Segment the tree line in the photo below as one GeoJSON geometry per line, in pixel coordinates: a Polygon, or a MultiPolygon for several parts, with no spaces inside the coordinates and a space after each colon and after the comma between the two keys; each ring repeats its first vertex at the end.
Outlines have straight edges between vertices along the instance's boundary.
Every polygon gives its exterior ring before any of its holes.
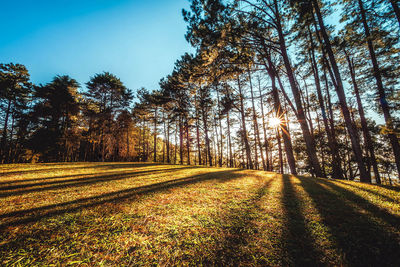
{"type": "Polygon", "coordinates": [[[297,174],[309,173],[313,176],[381,183],[400,178],[399,114],[399,92],[400,15],[398,2],[390,0],[342,0],[334,2],[317,0],[192,0],[190,10],[183,10],[183,16],[188,26],[185,37],[195,49],[195,54],[186,53],[176,62],[172,73],[161,79],[159,89],[149,91],[143,88],[137,91],[135,97],[118,78],[107,72],[94,75],[81,91],[77,82],[68,76],[58,76],[46,85],[31,85],[26,67],[16,64],[2,64],[0,73],[2,122],[1,159],[3,163],[33,161],[106,161],[129,160],[248,168],[297,174]],[[333,20],[335,25],[328,25],[333,20]]]}

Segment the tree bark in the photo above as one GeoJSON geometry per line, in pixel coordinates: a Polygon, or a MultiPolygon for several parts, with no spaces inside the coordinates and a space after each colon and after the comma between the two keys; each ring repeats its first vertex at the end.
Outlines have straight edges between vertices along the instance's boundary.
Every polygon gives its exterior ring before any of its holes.
{"type": "Polygon", "coordinates": [[[303,107],[301,102],[301,98],[299,89],[296,84],[293,71],[288,57],[286,44],[281,23],[280,12],[278,6],[277,0],[274,0],[275,13],[276,17],[276,26],[278,33],[280,50],[284,63],[286,71],[293,94],[295,102],[297,108],[297,112],[300,126],[302,131],[306,147],[307,154],[314,173],[317,177],[323,177],[316,151],[315,141],[314,141],[309,129],[305,116],[303,107]]]}
{"type": "Polygon", "coordinates": [[[187,154],[187,164],[190,165],[191,165],[190,150],[190,135],[188,117],[186,120],[186,126],[185,124],[186,132],[186,138],[187,154]]]}
{"type": "Polygon", "coordinates": [[[264,106],[262,96],[262,92],[260,79],[258,76],[258,83],[260,100],[261,112],[263,129],[264,139],[264,144],[266,159],[265,158],[266,164],[266,170],[269,171],[271,170],[271,165],[269,161],[268,151],[269,153],[268,144],[269,143],[268,141],[266,131],[266,125],[265,121],[264,106]]]}
{"type": "MultiPolygon", "coordinates": [[[[383,84],[382,80],[381,71],[376,55],[372,41],[372,35],[371,37],[369,26],[367,22],[365,10],[362,1],[358,0],[362,21],[365,33],[366,40],[371,60],[373,67],[373,74],[375,78],[381,107],[384,115],[386,126],[389,133],[388,136],[390,140],[395,158],[396,167],[397,167],[398,176],[400,179],[400,147],[399,142],[395,133],[393,124],[393,120],[390,113],[390,109],[389,105],[387,101],[386,94],[383,84]]],[[[394,2],[392,6],[397,6],[394,2]]]]}
{"type": "Polygon", "coordinates": [[[183,165],[183,124],[181,116],[179,118],[179,150],[180,154],[179,152],[180,158],[180,164],[183,165]]]}
{"type": "MultiPolygon", "coordinates": [[[[282,120],[281,125],[278,126],[278,133],[279,145],[280,143],[280,138],[279,129],[282,133],[282,136],[285,148],[286,155],[290,170],[292,174],[296,175],[297,173],[294,155],[293,152],[292,143],[288,131],[287,127],[286,122],[282,120]]],[[[272,93],[274,101],[275,116],[278,118],[283,118],[284,114],[279,97],[278,91],[276,87],[275,80],[275,74],[271,72],[270,74],[272,89],[272,93]]],[[[282,155],[280,155],[281,167],[281,171],[283,174],[283,162],[282,155]]]]}
{"type": "Polygon", "coordinates": [[[374,143],[372,139],[369,131],[368,126],[363,107],[357,82],[356,80],[355,73],[354,65],[351,60],[349,54],[345,51],[347,63],[348,63],[350,73],[356,97],[357,104],[360,117],[363,134],[365,145],[369,153],[369,157],[367,157],[368,162],[367,163],[368,166],[372,165],[374,171],[376,182],[379,184],[381,184],[380,174],[379,174],[374,148],[374,143]]]}
{"type": "Polygon", "coordinates": [[[329,127],[328,121],[321,88],[319,72],[315,57],[315,47],[310,29],[308,28],[309,35],[311,47],[310,52],[310,61],[315,82],[319,107],[320,107],[323,121],[325,130],[328,138],[328,145],[330,149],[332,157],[332,172],[333,178],[339,179],[343,179],[343,171],[340,165],[340,160],[337,141],[335,137],[332,133],[329,127]]]}
{"type": "Polygon", "coordinates": [[[7,106],[5,119],[3,129],[3,131],[1,143],[1,162],[3,162],[5,154],[6,154],[6,148],[7,136],[7,132],[9,116],[11,109],[11,98],[8,102],[7,106]]]}
{"type": "Polygon", "coordinates": [[[282,175],[284,173],[283,164],[283,154],[281,142],[281,138],[279,130],[279,128],[276,128],[276,135],[278,147],[279,164],[279,171],[282,175]]]}
{"type": "Polygon", "coordinates": [[[177,149],[178,143],[177,138],[178,126],[178,122],[175,122],[175,137],[174,152],[174,164],[176,164],[177,160],[177,149]]]}
{"type": "MultiPolygon", "coordinates": [[[[261,159],[263,167],[263,170],[266,170],[266,166],[264,157],[263,152],[262,146],[260,138],[260,134],[258,125],[257,116],[255,108],[255,104],[254,97],[253,88],[251,78],[251,73],[249,68],[248,71],[250,84],[251,96],[253,115],[253,120],[254,128],[255,140],[256,146],[259,145],[261,159]]],[[[256,153],[256,162],[258,162],[257,155],[257,150],[256,153]]]]}
{"type": "Polygon", "coordinates": [[[336,90],[339,100],[342,112],[345,122],[350,138],[353,150],[358,167],[360,171],[360,180],[363,182],[370,182],[363,160],[362,152],[359,141],[357,137],[357,131],[354,125],[351,120],[350,113],[347,104],[346,98],[342,81],[338,66],[331,46],[329,37],[326,30],[317,0],[311,0],[315,11],[322,36],[325,44],[325,48],[327,52],[330,63],[335,77],[336,83],[336,90]]]}
{"type": "Polygon", "coordinates": [[[154,155],[153,160],[155,162],[157,162],[157,106],[154,111],[154,144],[153,144],[154,146],[153,151],[154,155]]]}
{"type": "Polygon", "coordinates": [[[220,138],[220,152],[219,163],[219,167],[222,167],[223,163],[223,152],[224,148],[223,143],[223,135],[222,126],[221,115],[220,100],[218,88],[216,88],[217,93],[218,109],[218,120],[219,124],[220,138]]]}
{"type": "Polygon", "coordinates": [[[249,83],[251,94],[252,109],[253,117],[253,123],[254,137],[254,141],[255,161],[255,167],[258,171],[259,167],[259,163],[258,152],[257,144],[258,145],[260,146],[260,155],[262,159],[263,168],[265,171],[265,163],[264,158],[261,147],[261,144],[259,141],[259,134],[257,118],[255,107],[254,96],[252,83],[251,72],[249,67],[248,69],[249,83]]]}
{"type": "Polygon", "coordinates": [[[241,84],[239,78],[239,76],[237,76],[237,82],[239,91],[240,105],[240,111],[242,122],[242,126],[244,142],[246,154],[246,156],[249,168],[252,169],[254,168],[253,162],[251,156],[251,151],[250,146],[248,140],[246,125],[244,109],[244,103],[243,99],[244,97],[242,91],[241,84]]]}
{"type": "Polygon", "coordinates": [[[233,165],[233,154],[232,149],[231,134],[230,125],[230,121],[229,110],[227,113],[227,124],[228,138],[229,154],[229,167],[233,167],[234,163],[233,165]]]}
{"type": "MultiPolygon", "coordinates": [[[[272,94],[274,103],[275,116],[281,119],[281,124],[277,127],[281,130],[286,152],[287,159],[291,173],[296,175],[297,173],[295,161],[292,144],[289,132],[287,127],[287,123],[284,119],[284,111],[281,104],[278,90],[276,86],[276,81],[277,73],[275,68],[268,53],[267,58],[268,66],[266,63],[264,64],[266,68],[271,81],[272,94]]],[[[277,136],[280,136],[279,131],[277,136]]],[[[283,169],[282,165],[281,166],[283,169]]]]}
{"type": "Polygon", "coordinates": [[[170,120],[168,114],[167,116],[167,132],[166,149],[167,162],[169,165],[170,161],[170,120]]]}
{"type": "Polygon", "coordinates": [[[209,167],[210,166],[213,166],[211,151],[209,135],[207,117],[207,115],[203,106],[202,111],[202,116],[204,128],[205,138],[206,147],[207,151],[206,152],[208,157],[206,157],[206,165],[208,160],[209,167]]]}

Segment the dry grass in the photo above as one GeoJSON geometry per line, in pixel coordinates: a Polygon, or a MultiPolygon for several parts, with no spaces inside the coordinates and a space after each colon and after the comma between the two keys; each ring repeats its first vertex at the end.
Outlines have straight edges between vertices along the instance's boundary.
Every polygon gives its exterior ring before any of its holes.
{"type": "Polygon", "coordinates": [[[166,265],[272,266],[305,265],[400,266],[400,194],[399,189],[344,181],[283,176],[273,173],[235,169],[132,163],[77,163],[71,164],[0,165],[0,265],[10,266],[43,265],[119,266],[124,265],[166,265]]]}

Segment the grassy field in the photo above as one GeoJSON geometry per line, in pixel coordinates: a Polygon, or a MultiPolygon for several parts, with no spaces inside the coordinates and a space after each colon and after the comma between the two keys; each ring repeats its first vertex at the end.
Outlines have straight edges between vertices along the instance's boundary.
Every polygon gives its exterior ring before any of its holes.
{"type": "Polygon", "coordinates": [[[0,165],[0,266],[53,265],[109,266],[114,265],[160,265],[277,266],[326,266],[338,265],[361,266],[400,266],[400,193],[398,188],[362,184],[353,182],[297,177],[265,172],[234,169],[131,163],[78,163],[68,164],[0,165]]]}

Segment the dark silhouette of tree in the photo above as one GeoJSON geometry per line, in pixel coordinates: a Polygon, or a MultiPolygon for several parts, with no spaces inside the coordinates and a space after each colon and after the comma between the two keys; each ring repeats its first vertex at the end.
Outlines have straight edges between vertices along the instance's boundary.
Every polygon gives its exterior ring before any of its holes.
{"type": "Polygon", "coordinates": [[[106,148],[111,156],[113,147],[112,125],[118,113],[125,108],[129,106],[129,103],[132,98],[131,91],[125,87],[119,78],[108,72],[94,75],[87,84],[88,91],[85,95],[92,104],[91,108],[95,115],[96,124],[95,125],[97,134],[99,137],[99,143],[101,151],[101,160],[105,162],[106,156],[106,148]]]}
{"type": "Polygon", "coordinates": [[[31,85],[29,81],[30,77],[28,71],[24,65],[11,63],[7,64],[0,64],[0,106],[2,115],[4,115],[1,139],[0,144],[0,162],[4,163],[8,162],[8,158],[10,146],[10,142],[9,137],[12,138],[12,133],[14,129],[16,116],[21,113],[21,109],[27,106],[26,105],[31,91],[31,85]],[[10,127],[10,120],[11,122],[11,130],[10,127]]]}
{"type": "Polygon", "coordinates": [[[31,147],[34,151],[42,154],[45,161],[63,161],[72,160],[71,156],[77,148],[73,149],[73,142],[79,138],[75,129],[76,124],[80,110],[79,98],[80,96],[78,92],[79,85],[77,81],[67,76],[57,76],[49,83],[42,86],[35,86],[34,95],[36,102],[32,112],[35,123],[35,130],[30,141],[31,147]]]}

